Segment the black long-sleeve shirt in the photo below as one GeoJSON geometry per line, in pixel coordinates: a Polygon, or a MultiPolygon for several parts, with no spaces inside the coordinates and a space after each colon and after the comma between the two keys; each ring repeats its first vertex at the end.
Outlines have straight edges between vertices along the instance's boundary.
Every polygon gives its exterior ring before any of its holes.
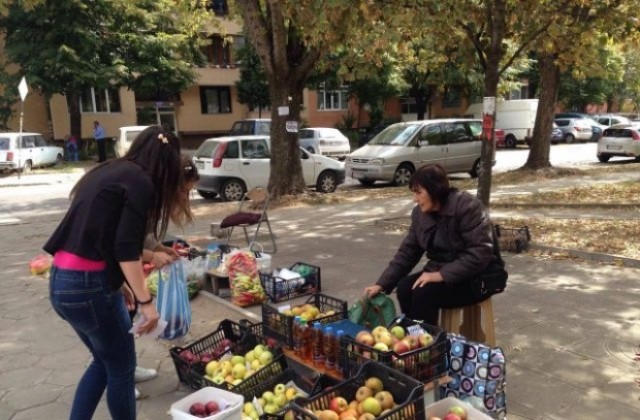
{"type": "Polygon", "coordinates": [[[76,194],[65,216],[55,231],[44,246],[44,250],[53,255],[60,250],[68,252],[90,260],[105,261],[110,285],[114,290],[120,287],[124,281],[124,276],[118,262],[135,261],[141,257],[146,229],[148,212],[152,202],[154,193],[154,186],[148,174],[137,164],[130,162],[115,162],[86,175],[86,183],[76,194]]]}

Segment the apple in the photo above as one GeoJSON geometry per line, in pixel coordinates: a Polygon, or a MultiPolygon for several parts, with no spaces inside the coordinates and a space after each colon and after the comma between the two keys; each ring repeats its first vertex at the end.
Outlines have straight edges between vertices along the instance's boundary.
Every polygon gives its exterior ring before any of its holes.
{"type": "Polygon", "coordinates": [[[209,415],[217,413],[219,410],[219,406],[217,402],[213,401],[210,401],[206,403],[205,407],[207,415],[209,415]]]}
{"type": "Polygon", "coordinates": [[[269,391],[265,391],[262,395],[262,398],[266,401],[264,402],[269,403],[273,402],[275,395],[273,392],[269,391]]]}
{"type": "Polygon", "coordinates": [[[335,397],[330,400],[329,409],[332,410],[337,413],[340,414],[347,410],[349,406],[348,403],[345,398],[341,397],[335,397]]]}
{"type": "Polygon", "coordinates": [[[445,420],[462,420],[461,417],[455,414],[451,413],[449,413],[442,419],[445,420]]]}
{"type": "Polygon", "coordinates": [[[285,394],[283,393],[279,393],[281,394],[276,394],[274,398],[273,403],[279,407],[279,408],[283,408],[286,404],[287,406],[287,399],[285,394]]]}
{"type": "Polygon", "coordinates": [[[250,363],[257,359],[256,358],[254,351],[255,350],[250,350],[252,351],[247,352],[245,356],[246,361],[250,363]]]}
{"type": "Polygon", "coordinates": [[[272,353],[268,351],[263,351],[258,358],[259,361],[262,366],[266,366],[267,365],[273,361],[273,355],[272,353]]]}
{"type": "Polygon", "coordinates": [[[357,391],[355,397],[358,402],[361,402],[365,400],[365,399],[373,396],[373,391],[369,388],[365,386],[361,386],[357,391]]]}
{"type": "Polygon", "coordinates": [[[221,375],[217,375],[212,378],[212,382],[217,385],[222,385],[225,381],[224,377],[221,375]]]}
{"type": "Polygon", "coordinates": [[[418,339],[420,347],[426,347],[432,343],[433,342],[433,338],[430,334],[426,333],[424,333],[420,335],[419,334],[418,339]]]}
{"type": "Polygon", "coordinates": [[[355,411],[357,414],[358,412],[357,408],[358,410],[359,401],[355,400],[352,400],[349,404],[349,409],[355,411]]]}
{"type": "Polygon", "coordinates": [[[195,415],[206,415],[206,408],[204,404],[200,403],[194,403],[190,408],[189,410],[190,414],[195,415]]]}
{"type": "Polygon", "coordinates": [[[408,335],[402,340],[406,342],[410,349],[411,350],[417,349],[419,345],[418,338],[412,335],[408,335]]]}
{"type": "Polygon", "coordinates": [[[364,413],[357,419],[360,420],[375,420],[375,418],[377,417],[370,413],[364,413]]]}
{"type": "Polygon", "coordinates": [[[290,388],[286,390],[285,394],[287,398],[288,401],[290,401],[297,397],[297,393],[296,389],[292,388],[290,388]]]}
{"type": "Polygon", "coordinates": [[[248,416],[251,412],[255,410],[255,407],[252,402],[245,402],[243,406],[243,413],[248,416]]]}
{"type": "Polygon", "coordinates": [[[379,401],[383,410],[389,409],[393,407],[394,403],[394,401],[393,397],[391,393],[387,391],[381,391],[375,394],[375,398],[379,401]]]}
{"type": "Polygon", "coordinates": [[[376,394],[383,390],[383,383],[379,378],[375,377],[369,377],[365,382],[365,386],[371,389],[374,395],[375,394],[376,394]]]}
{"type": "Polygon", "coordinates": [[[454,414],[458,416],[463,420],[465,420],[467,416],[466,410],[463,407],[459,406],[453,406],[449,408],[448,413],[450,414],[454,414]]]}
{"type": "Polygon", "coordinates": [[[364,413],[369,413],[375,415],[373,416],[378,416],[381,412],[382,411],[382,407],[380,403],[376,398],[372,397],[367,397],[362,403],[363,414],[364,413]]]}
{"type": "Polygon", "coordinates": [[[246,364],[245,359],[245,357],[239,355],[234,355],[231,359],[232,366],[233,365],[241,364],[244,365],[246,364]]]}
{"type": "Polygon", "coordinates": [[[395,337],[400,340],[404,338],[406,334],[404,328],[398,325],[392,327],[390,331],[391,334],[395,337]]]}
{"type": "Polygon", "coordinates": [[[358,414],[356,410],[354,409],[348,408],[348,409],[340,414],[339,419],[342,420],[357,420],[358,418],[358,414]]]}
{"type": "Polygon", "coordinates": [[[339,415],[335,412],[331,410],[321,410],[323,411],[316,412],[316,416],[317,416],[319,420],[339,420],[339,415]]]}
{"type": "Polygon", "coordinates": [[[252,370],[257,371],[261,366],[260,361],[258,360],[253,360],[250,366],[252,370]]]}
{"type": "Polygon", "coordinates": [[[365,345],[370,347],[374,345],[375,344],[375,340],[372,334],[367,331],[362,331],[357,334],[355,339],[357,343],[365,345]]]}
{"type": "Polygon", "coordinates": [[[393,351],[398,354],[402,354],[407,352],[411,350],[407,342],[403,340],[401,340],[399,341],[393,345],[393,351]]]}
{"type": "Polygon", "coordinates": [[[388,332],[388,330],[386,327],[382,326],[376,326],[371,332],[371,334],[375,336],[383,332],[388,332]]]}
{"type": "Polygon", "coordinates": [[[268,414],[274,414],[278,412],[279,410],[278,406],[277,406],[273,403],[267,403],[264,408],[264,412],[268,414]]]}
{"type": "Polygon", "coordinates": [[[254,349],[254,356],[258,358],[259,358],[262,353],[267,350],[266,349],[264,345],[258,344],[254,349]]]}
{"type": "Polygon", "coordinates": [[[393,343],[392,337],[391,333],[387,331],[383,331],[376,335],[374,335],[374,337],[377,343],[383,343],[387,345],[387,346],[391,346],[393,343]]]}
{"type": "Polygon", "coordinates": [[[372,347],[375,349],[382,352],[386,352],[390,350],[389,349],[388,345],[382,342],[378,342],[372,347]]]}
{"type": "Polygon", "coordinates": [[[279,394],[284,394],[286,391],[286,387],[284,384],[280,383],[274,387],[274,392],[276,395],[279,394]]]}
{"type": "Polygon", "coordinates": [[[231,383],[231,385],[236,386],[240,384],[241,382],[242,384],[243,379],[241,379],[237,378],[239,379],[234,379],[231,383]]]}
{"type": "Polygon", "coordinates": [[[211,361],[209,362],[208,362],[205,368],[205,370],[206,374],[212,377],[215,376],[215,373],[219,366],[219,362],[217,361],[211,361]]]}
{"type": "Polygon", "coordinates": [[[185,350],[181,352],[180,353],[179,355],[181,359],[190,364],[197,360],[197,356],[193,355],[195,354],[189,350],[185,350]]]}
{"type": "Polygon", "coordinates": [[[233,366],[232,371],[232,376],[236,379],[244,379],[246,375],[247,371],[246,365],[242,364],[237,364],[233,366]]]}

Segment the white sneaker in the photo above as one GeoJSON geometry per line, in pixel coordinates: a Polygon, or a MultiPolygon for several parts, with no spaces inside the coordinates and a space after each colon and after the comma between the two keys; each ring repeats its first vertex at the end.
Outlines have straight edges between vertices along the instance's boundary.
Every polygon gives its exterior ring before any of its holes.
{"type": "Polygon", "coordinates": [[[135,371],[135,375],[134,375],[136,384],[137,383],[147,381],[155,378],[158,376],[158,372],[154,369],[140,367],[136,365],[135,371]]]}
{"type": "Polygon", "coordinates": [[[135,399],[137,400],[141,398],[141,393],[136,386],[135,391],[135,399]]]}

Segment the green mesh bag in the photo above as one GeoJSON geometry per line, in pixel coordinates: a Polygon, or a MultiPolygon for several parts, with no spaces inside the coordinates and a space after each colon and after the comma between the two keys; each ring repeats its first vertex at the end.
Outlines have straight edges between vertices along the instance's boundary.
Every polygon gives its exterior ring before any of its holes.
{"type": "Polygon", "coordinates": [[[392,299],[388,297],[385,293],[380,293],[372,298],[365,297],[353,304],[349,310],[349,320],[355,323],[363,326],[368,329],[372,329],[378,326],[388,326],[396,317],[396,312],[395,305],[392,299]]]}

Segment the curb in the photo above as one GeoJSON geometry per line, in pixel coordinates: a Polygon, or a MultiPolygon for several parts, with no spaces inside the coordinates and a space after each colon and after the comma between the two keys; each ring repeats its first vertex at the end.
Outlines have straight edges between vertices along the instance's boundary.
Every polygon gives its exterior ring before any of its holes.
{"type": "Polygon", "coordinates": [[[521,207],[542,208],[591,208],[596,209],[603,208],[607,209],[618,208],[626,208],[635,209],[640,207],[640,204],[636,203],[598,203],[594,204],[586,203],[524,203],[511,202],[507,203],[491,203],[489,208],[517,208],[521,207]]]}
{"type": "MultiPolygon", "coordinates": [[[[613,264],[620,266],[635,268],[640,268],[640,260],[626,257],[608,254],[591,252],[544,245],[531,242],[529,246],[528,250],[533,250],[560,253],[565,253],[573,257],[588,261],[613,264]]],[[[374,226],[389,227],[400,227],[405,228],[409,227],[409,224],[400,222],[398,220],[407,219],[407,217],[394,217],[396,218],[380,219],[374,221],[374,226]]]]}

